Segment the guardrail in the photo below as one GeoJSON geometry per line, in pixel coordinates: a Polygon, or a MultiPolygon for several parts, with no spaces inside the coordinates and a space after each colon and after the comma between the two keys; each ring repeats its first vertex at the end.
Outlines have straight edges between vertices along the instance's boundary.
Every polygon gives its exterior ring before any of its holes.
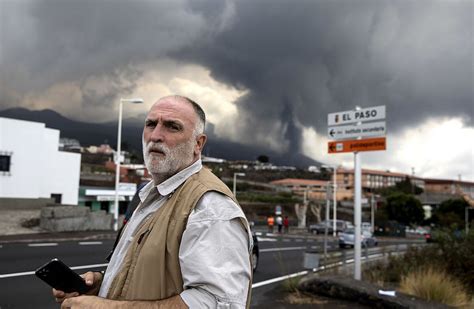
{"type": "MultiPolygon", "coordinates": [[[[354,250],[347,250],[328,252],[325,256],[324,254],[313,250],[314,251],[306,251],[304,258],[304,267],[307,269],[311,269],[314,271],[318,271],[350,264],[354,262],[354,250]]],[[[392,245],[369,248],[368,247],[362,248],[361,259],[362,261],[366,262],[370,260],[382,259],[390,256],[404,254],[410,247],[417,246],[424,246],[427,244],[396,244],[392,245]]]]}

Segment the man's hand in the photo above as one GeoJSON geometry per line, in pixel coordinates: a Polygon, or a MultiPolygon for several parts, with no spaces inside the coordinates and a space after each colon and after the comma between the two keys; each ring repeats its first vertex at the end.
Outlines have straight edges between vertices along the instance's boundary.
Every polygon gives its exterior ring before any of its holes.
{"type": "MultiPolygon", "coordinates": [[[[84,278],[86,285],[92,287],[85,295],[97,295],[100,289],[100,287],[103,277],[102,273],[98,272],[88,272],[80,276],[84,278]]],[[[79,292],[66,293],[63,291],[57,290],[53,288],[53,295],[57,303],[62,303],[66,299],[79,296],[79,292]]]]}
{"type": "Polygon", "coordinates": [[[115,308],[112,305],[113,301],[108,300],[96,296],[82,295],[80,296],[66,299],[62,302],[61,309],[67,309],[71,308],[76,309],[84,308],[95,309],[102,309],[115,308]]]}

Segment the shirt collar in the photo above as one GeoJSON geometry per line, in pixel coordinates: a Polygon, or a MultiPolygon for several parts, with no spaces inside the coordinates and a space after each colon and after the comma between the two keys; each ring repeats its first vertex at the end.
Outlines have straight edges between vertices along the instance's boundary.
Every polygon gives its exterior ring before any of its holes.
{"type": "Polygon", "coordinates": [[[191,165],[182,170],[169,178],[157,186],[155,186],[153,181],[150,181],[139,193],[140,200],[143,202],[146,198],[150,192],[153,187],[157,189],[159,194],[162,196],[166,196],[171,193],[182,184],[190,177],[202,169],[202,164],[201,159],[199,159],[191,165]]]}

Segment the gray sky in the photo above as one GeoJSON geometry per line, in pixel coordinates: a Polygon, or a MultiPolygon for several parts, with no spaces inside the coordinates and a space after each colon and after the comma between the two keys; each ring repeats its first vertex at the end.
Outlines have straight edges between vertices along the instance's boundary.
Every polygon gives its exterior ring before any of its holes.
{"type": "Polygon", "coordinates": [[[387,105],[388,147],[387,152],[366,154],[366,166],[410,173],[413,165],[417,174],[433,177],[473,179],[474,160],[473,43],[473,1],[443,0],[422,1],[314,0],[204,1],[128,1],[0,0],[0,109],[21,105],[33,109],[52,108],[71,118],[90,121],[108,121],[116,118],[117,101],[120,97],[141,96],[148,102],[144,106],[126,107],[126,113],[131,116],[145,113],[150,104],[161,95],[177,92],[190,96],[204,106],[220,137],[249,144],[258,143],[283,152],[297,150],[324,162],[351,166],[351,155],[327,155],[327,113],[353,109],[356,104],[363,107],[387,105]]]}

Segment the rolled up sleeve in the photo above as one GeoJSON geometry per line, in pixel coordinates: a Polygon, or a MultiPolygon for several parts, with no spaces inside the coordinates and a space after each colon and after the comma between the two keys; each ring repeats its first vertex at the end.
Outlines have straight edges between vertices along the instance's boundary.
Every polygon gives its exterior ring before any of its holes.
{"type": "Polygon", "coordinates": [[[184,290],[181,294],[183,301],[191,308],[245,308],[251,274],[250,258],[249,254],[252,245],[252,241],[248,231],[244,227],[241,222],[244,215],[242,211],[230,198],[215,192],[205,194],[189,217],[186,229],[183,234],[179,254],[184,290]]]}

